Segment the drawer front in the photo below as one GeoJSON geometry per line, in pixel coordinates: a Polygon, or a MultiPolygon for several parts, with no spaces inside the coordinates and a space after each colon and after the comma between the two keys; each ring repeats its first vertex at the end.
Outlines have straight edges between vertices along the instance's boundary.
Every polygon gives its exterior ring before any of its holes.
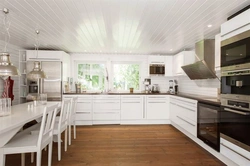
{"type": "Polygon", "coordinates": [[[93,120],[120,120],[120,112],[94,112],[93,115],[93,120]]]}
{"type": "Polygon", "coordinates": [[[122,102],[121,107],[121,119],[125,120],[128,119],[143,119],[144,115],[143,108],[143,103],[139,101],[130,101],[128,102],[122,102]]]}
{"type": "Polygon", "coordinates": [[[93,99],[108,100],[111,99],[113,100],[114,99],[120,99],[120,95],[95,95],[97,96],[93,96],[93,99]]]}
{"type": "Polygon", "coordinates": [[[121,100],[142,100],[143,98],[143,96],[139,95],[122,95],[121,98],[121,100]]]}
{"type": "Polygon", "coordinates": [[[92,108],[92,101],[90,100],[86,100],[84,101],[78,101],[77,103],[77,107],[76,112],[84,112],[84,110],[91,110],[92,108]]]}
{"type": "Polygon", "coordinates": [[[177,108],[182,116],[187,118],[195,122],[197,122],[197,111],[193,109],[187,107],[181,106],[183,105],[176,104],[177,108]]]}
{"type": "Polygon", "coordinates": [[[76,117],[75,117],[77,121],[86,120],[92,120],[92,116],[91,112],[82,112],[80,113],[76,113],[76,117]]]}
{"type": "Polygon", "coordinates": [[[96,110],[115,110],[120,109],[120,100],[96,100],[94,101],[93,102],[93,109],[96,110]]]}
{"type": "Polygon", "coordinates": [[[197,136],[197,124],[194,122],[187,119],[186,118],[179,115],[176,115],[175,122],[181,127],[191,134],[195,136],[197,136]]]}
{"type": "Polygon", "coordinates": [[[162,95],[148,95],[150,96],[146,96],[147,100],[148,101],[161,100],[166,101],[168,98],[168,96],[162,95]]]}

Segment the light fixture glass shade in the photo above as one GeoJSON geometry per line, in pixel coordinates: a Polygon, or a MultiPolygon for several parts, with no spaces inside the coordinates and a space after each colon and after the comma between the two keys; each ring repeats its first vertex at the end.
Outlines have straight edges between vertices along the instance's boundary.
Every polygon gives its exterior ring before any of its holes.
{"type": "Polygon", "coordinates": [[[0,54],[0,76],[4,78],[10,76],[20,76],[19,70],[14,66],[13,65],[10,61],[10,57],[9,53],[5,52],[1,53],[0,54]]]}
{"type": "Polygon", "coordinates": [[[40,62],[39,61],[35,61],[34,63],[34,67],[32,71],[27,74],[27,79],[32,81],[36,81],[40,78],[47,78],[47,77],[44,72],[41,68],[40,62]]]}

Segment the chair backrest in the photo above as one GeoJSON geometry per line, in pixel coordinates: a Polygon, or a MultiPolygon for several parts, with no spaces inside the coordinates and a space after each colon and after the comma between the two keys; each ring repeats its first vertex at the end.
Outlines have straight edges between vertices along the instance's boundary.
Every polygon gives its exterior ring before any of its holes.
{"type": "Polygon", "coordinates": [[[44,110],[42,119],[40,128],[38,140],[37,145],[39,147],[41,147],[43,143],[47,142],[48,141],[52,140],[53,136],[54,125],[55,123],[55,119],[58,107],[58,104],[48,107],[45,107],[44,110]]]}
{"type": "Polygon", "coordinates": [[[68,121],[69,119],[68,123],[70,126],[73,116],[75,116],[76,112],[76,110],[78,98],[77,96],[70,98],[72,99],[71,104],[70,113],[69,111],[68,121]]]}
{"type": "Polygon", "coordinates": [[[65,99],[62,101],[62,105],[60,113],[59,121],[58,126],[58,130],[62,129],[67,127],[68,121],[68,117],[70,113],[70,109],[71,101],[73,99],[65,99]]]}

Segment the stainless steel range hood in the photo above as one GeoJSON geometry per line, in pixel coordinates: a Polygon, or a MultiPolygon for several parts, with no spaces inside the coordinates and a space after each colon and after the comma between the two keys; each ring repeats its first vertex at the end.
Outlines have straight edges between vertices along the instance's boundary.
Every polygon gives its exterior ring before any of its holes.
{"type": "Polygon", "coordinates": [[[208,39],[197,42],[195,45],[195,52],[198,59],[198,61],[192,64],[184,66],[182,66],[182,68],[187,75],[191,80],[204,79],[208,79],[217,78],[214,68],[215,56],[215,40],[213,39],[208,39]]]}

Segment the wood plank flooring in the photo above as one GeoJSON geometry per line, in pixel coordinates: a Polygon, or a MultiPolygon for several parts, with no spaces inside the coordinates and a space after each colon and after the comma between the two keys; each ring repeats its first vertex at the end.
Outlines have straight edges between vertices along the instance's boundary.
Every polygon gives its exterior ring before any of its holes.
{"type": "MultiPolygon", "coordinates": [[[[62,152],[62,161],[57,161],[57,144],[54,142],[53,149],[53,159],[52,166],[83,166],[87,165],[96,166],[163,166],[181,166],[185,165],[190,166],[223,166],[225,165],[187,137],[172,126],[170,125],[147,125],[137,126],[109,125],[105,125],[101,126],[77,126],[77,139],[73,140],[71,146],[69,146],[67,152],[62,152]]],[[[6,166],[16,166],[20,165],[21,158],[19,154],[17,155],[7,155],[6,162],[6,166]]],[[[43,151],[42,165],[47,166],[47,151],[43,151]]],[[[33,166],[37,164],[30,164],[30,155],[26,154],[26,166],[33,166]]],[[[62,150],[64,148],[62,142],[62,150]]]]}

